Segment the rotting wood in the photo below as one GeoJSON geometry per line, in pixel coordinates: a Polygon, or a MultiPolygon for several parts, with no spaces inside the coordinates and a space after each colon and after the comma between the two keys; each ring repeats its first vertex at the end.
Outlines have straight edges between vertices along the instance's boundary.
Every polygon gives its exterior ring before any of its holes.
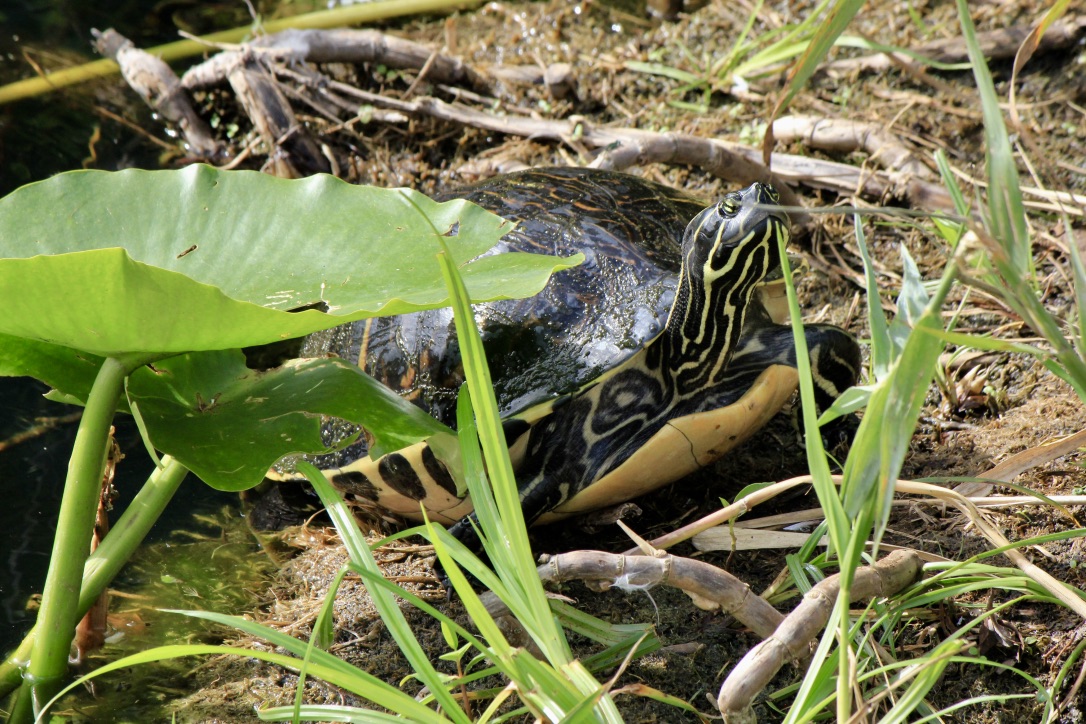
{"type": "Polygon", "coordinates": [[[319,147],[297,120],[289,103],[260,57],[255,55],[244,55],[236,59],[235,67],[229,72],[229,81],[246,113],[252,121],[269,149],[269,162],[273,175],[283,178],[299,178],[330,170],[329,162],[321,154],[319,147]]]}
{"type": "MultiPolygon", "coordinates": [[[[753,722],[752,702],[785,663],[803,656],[808,652],[810,643],[826,625],[840,591],[840,573],[822,580],[804,596],[802,602],[787,616],[774,633],[749,651],[730,673],[721,687],[717,703],[725,722],[753,722]]],[[[850,602],[892,595],[910,585],[921,573],[921,561],[914,551],[897,550],[871,566],[857,569],[849,589],[850,602]]]]}

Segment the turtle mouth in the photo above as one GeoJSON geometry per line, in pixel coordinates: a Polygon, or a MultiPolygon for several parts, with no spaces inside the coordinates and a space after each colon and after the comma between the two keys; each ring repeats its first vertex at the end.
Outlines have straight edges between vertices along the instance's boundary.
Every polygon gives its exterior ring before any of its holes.
{"type": "MultiPolygon", "coordinates": [[[[788,265],[793,277],[802,276],[806,274],[809,270],[809,264],[803,256],[793,252],[787,252],[788,265]]],[[[782,265],[778,265],[768,271],[763,279],[763,284],[768,284],[776,282],[783,282],[784,273],[784,269],[782,265]]]]}
{"type": "MultiPolygon", "coordinates": [[[[783,266],[778,266],[768,272],[761,283],[755,288],[759,300],[775,324],[788,324],[790,320],[790,312],[788,306],[783,266]]],[[[789,251],[788,255],[788,266],[791,271],[793,279],[805,275],[809,270],[809,265],[805,258],[789,251]]]]}

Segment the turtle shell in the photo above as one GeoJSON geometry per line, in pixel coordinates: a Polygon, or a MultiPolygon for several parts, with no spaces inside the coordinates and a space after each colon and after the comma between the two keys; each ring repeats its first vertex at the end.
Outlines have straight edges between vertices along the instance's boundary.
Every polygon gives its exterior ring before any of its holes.
{"type": "MultiPolygon", "coordinates": [[[[517,224],[488,254],[521,251],[566,256],[580,252],[586,256],[584,264],[555,274],[541,293],[528,299],[493,302],[474,306],[502,416],[537,417],[547,409],[547,402],[585,386],[636,353],[662,331],[672,302],[681,264],[680,246],[685,225],[707,205],[702,201],[664,185],[623,173],[573,167],[529,170],[506,175],[439,197],[439,201],[463,197],[517,224]]],[[[445,308],[413,314],[365,320],[340,328],[319,339],[308,354],[328,351],[359,362],[365,371],[451,426],[455,420],[455,398],[463,377],[451,309],[445,308]]]]}

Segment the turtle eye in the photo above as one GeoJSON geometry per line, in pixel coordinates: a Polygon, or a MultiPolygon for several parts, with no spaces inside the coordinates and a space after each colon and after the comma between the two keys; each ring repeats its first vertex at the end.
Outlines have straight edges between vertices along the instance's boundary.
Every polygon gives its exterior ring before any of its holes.
{"type": "Polygon", "coordinates": [[[780,196],[776,189],[771,185],[767,184],[765,187],[770,203],[777,204],[780,200],[780,196]]]}
{"type": "Polygon", "coordinates": [[[728,194],[720,200],[717,207],[720,214],[726,217],[734,217],[739,211],[741,207],[741,202],[737,195],[733,194],[728,194]]]}

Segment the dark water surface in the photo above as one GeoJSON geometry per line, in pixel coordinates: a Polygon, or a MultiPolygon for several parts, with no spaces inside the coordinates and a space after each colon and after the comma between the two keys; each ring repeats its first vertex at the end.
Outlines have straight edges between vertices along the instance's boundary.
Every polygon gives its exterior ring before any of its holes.
{"type": "MultiPolygon", "coordinates": [[[[34,594],[40,593],[45,577],[71,446],[78,423],[67,423],[0,453],[0,538],[0,651],[6,651],[19,642],[34,620],[33,606],[28,604],[34,594]]],[[[44,385],[26,378],[0,378],[0,441],[33,427],[35,418],[62,416],[78,409],[43,399],[44,385]]],[[[192,475],[182,485],[170,506],[149,535],[148,542],[166,541],[179,529],[195,527],[194,515],[215,513],[227,505],[240,517],[237,495],[213,491],[192,475]]],[[[130,418],[118,415],[116,439],[126,457],[118,467],[115,481],[118,497],[111,517],[114,521],[142,485],[154,467],[130,418]]]]}

